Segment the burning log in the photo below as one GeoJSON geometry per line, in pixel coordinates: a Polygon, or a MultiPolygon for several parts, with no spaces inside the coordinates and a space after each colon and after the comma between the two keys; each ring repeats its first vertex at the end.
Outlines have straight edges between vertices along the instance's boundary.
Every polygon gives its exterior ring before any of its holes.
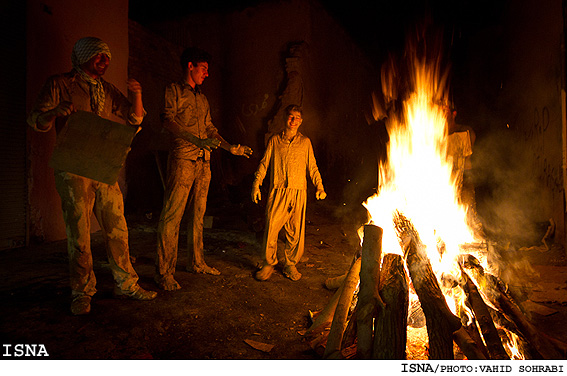
{"type": "MultiPolygon", "coordinates": [[[[479,330],[474,319],[471,318],[469,323],[463,325],[463,327],[467,332],[471,338],[476,344],[479,349],[482,353],[485,359],[489,359],[489,354],[487,349],[484,343],[482,338],[481,338],[479,330]]],[[[473,358],[468,358],[471,359],[473,358]]]]}
{"type": "Polygon", "coordinates": [[[499,292],[500,292],[498,300],[500,307],[506,315],[508,315],[522,333],[527,338],[530,345],[534,347],[535,351],[540,355],[542,359],[564,359],[565,355],[560,352],[556,344],[547,337],[538,331],[533,324],[527,320],[522,312],[519,308],[508,295],[503,284],[498,282],[497,287],[499,292]]]}
{"type": "Polygon", "coordinates": [[[361,359],[370,359],[372,352],[374,325],[374,319],[376,316],[377,307],[383,308],[384,304],[378,291],[380,282],[380,267],[382,244],[382,237],[383,231],[380,227],[373,225],[364,225],[364,238],[362,248],[360,279],[360,286],[358,296],[357,313],[357,357],[361,359]]]}
{"type": "Polygon", "coordinates": [[[483,350],[476,341],[472,337],[465,327],[461,327],[460,329],[453,333],[453,340],[459,347],[465,356],[470,360],[483,360],[487,358],[483,350]]]}
{"type": "Polygon", "coordinates": [[[425,318],[421,305],[418,300],[412,300],[409,306],[408,325],[413,328],[421,328],[426,325],[425,318]]]}
{"type": "Polygon", "coordinates": [[[359,283],[361,263],[361,259],[359,256],[355,261],[351,267],[344,282],[342,289],[334,314],[331,326],[331,329],[327,339],[327,345],[324,354],[324,358],[341,358],[340,348],[345,328],[349,310],[353,297],[355,291],[359,283]]]}
{"type": "Polygon", "coordinates": [[[488,309],[493,321],[498,327],[502,327],[508,331],[513,333],[518,336],[522,337],[523,335],[519,330],[517,326],[511,321],[501,312],[488,306],[488,309]]]}
{"type": "Polygon", "coordinates": [[[547,359],[561,359],[565,357],[565,351],[567,345],[538,331],[533,324],[529,321],[511,296],[507,292],[505,284],[495,276],[484,272],[481,266],[474,263],[463,264],[463,267],[468,267],[479,285],[483,285],[483,292],[492,305],[501,311],[516,327],[531,347],[531,352],[534,358],[547,359]]]}
{"type": "Polygon", "coordinates": [[[489,311],[480,294],[477,287],[465,271],[461,268],[461,274],[465,282],[463,286],[464,290],[467,295],[467,299],[474,313],[479,326],[491,359],[510,359],[503,346],[499,335],[489,311]]]}
{"type": "Polygon", "coordinates": [[[408,279],[401,256],[393,254],[386,254],[383,261],[380,293],[385,304],[385,307],[379,311],[375,321],[373,349],[372,354],[372,359],[406,359],[407,326],[407,322],[409,302],[409,292],[408,279]]]}
{"type": "Polygon", "coordinates": [[[461,327],[460,319],[454,315],[450,310],[425,252],[425,248],[411,222],[398,212],[394,218],[394,222],[398,236],[402,241],[406,262],[414,288],[418,296],[425,315],[429,340],[429,353],[430,359],[454,359],[452,334],[461,327]]]}

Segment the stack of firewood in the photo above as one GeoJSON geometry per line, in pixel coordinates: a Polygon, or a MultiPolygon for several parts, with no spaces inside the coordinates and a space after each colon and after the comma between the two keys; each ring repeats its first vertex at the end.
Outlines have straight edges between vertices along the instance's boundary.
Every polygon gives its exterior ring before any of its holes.
{"type": "Polygon", "coordinates": [[[451,312],[418,234],[409,220],[398,212],[394,221],[404,256],[388,253],[382,258],[382,229],[374,225],[365,225],[362,248],[354,256],[348,272],[344,275],[327,280],[326,287],[337,290],[326,306],[314,319],[312,324],[305,334],[314,350],[325,359],[407,359],[407,334],[410,288],[416,293],[426,321],[429,359],[454,359],[454,343],[468,359],[510,359],[512,355],[506,351],[505,344],[513,341],[527,359],[564,359],[567,355],[567,344],[539,332],[528,319],[500,279],[484,270],[478,261],[471,255],[463,255],[458,259],[462,279],[454,283],[452,288],[462,289],[466,297],[467,310],[462,310],[461,318],[451,312]]]}

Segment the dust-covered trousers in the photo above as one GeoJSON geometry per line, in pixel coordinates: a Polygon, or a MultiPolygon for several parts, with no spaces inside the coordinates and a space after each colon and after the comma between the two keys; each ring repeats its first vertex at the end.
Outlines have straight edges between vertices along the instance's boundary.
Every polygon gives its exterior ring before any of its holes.
{"type": "Polygon", "coordinates": [[[66,172],[56,171],[55,176],[56,188],[61,198],[63,214],[66,227],[70,273],[70,282],[73,296],[84,294],[90,296],[96,293],[96,279],[93,269],[93,262],[90,242],[91,226],[91,216],[93,211],[102,231],[111,272],[118,288],[125,293],[134,291],[137,287],[138,276],[130,263],[128,240],[128,231],[124,213],[123,196],[117,183],[110,185],[66,172]]]}
{"type": "Polygon", "coordinates": [[[156,268],[156,274],[163,276],[174,274],[177,260],[179,229],[188,200],[190,213],[187,235],[187,244],[189,267],[200,267],[205,266],[203,246],[203,223],[209,186],[211,178],[210,162],[200,158],[193,160],[170,157],[168,161],[168,174],[163,207],[160,217],[158,229],[156,268]]]}
{"type": "Polygon", "coordinates": [[[295,266],[300,260],[304,251],[305,227],[306,200],[307,190],[303,189],[280,188],[276,188],[271,191],[267,202],[266,211],[266,225],[263,244],[264,255],[266,264],[274,266],[278,264],[277,251],[277,244],[279,232],[284,228],[286,239],[284,251],[285,255],[285,266],[295,266]]]}

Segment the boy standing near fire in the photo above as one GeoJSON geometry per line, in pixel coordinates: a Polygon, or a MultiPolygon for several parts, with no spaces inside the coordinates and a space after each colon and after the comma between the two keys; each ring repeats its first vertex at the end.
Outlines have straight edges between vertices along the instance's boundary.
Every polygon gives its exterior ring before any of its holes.
{"type": "Polygon", "coordinates": [[[168,85],[165,91],[165,105],[161,118],[163,127],[169,131],[173,138],[173,146],[168,159],[168,173],[163,207],[158,226],[156,268],[154,280],[159,287],[170,292],[182,288],[173,277],[177,261],[179,229],[187,202],[190,201],[190,219],[188,227],[188,259],[187,271],[215,275],[221,274],[216,268],[208,266],[204,261],[203,238],[204,217],[211,174],[210,166],[211,150],[220,147],[234,155],[248,157],[252,154],[252,149],[244,145],[232,145],[222,138],[211,119],[209,102],[199,87],[208,76],[210,56],[207,52],[195,47],[191,47],[184,50],[180,58],[180,62],[183,70],[183,80],[168,85]]]}
{"type": "Polygon", "coordinates": [[[264,281],[270,278],[278,262],[277,255],[277,241],[280,230],[284,228],[286,234],[284,275],[293,281],[298,281],[302,277],[296,266],[304,253],[305,221],[307,184],[306,173],[308,173],[316,189],[316,199],[321,200],[327,198],[316,162],[310,139],[297,130],[302,123],[302,108],[296,105],[291,105],[286,108],[286,122],[284,131],[270,138],[264,155],[255,174],[251,195],[253,202],[258,203],[261,199],[260,187],[270,166],[270,187],[268,201],[266,207],[266,225],[262,249],[264,258],[264,266],[254,275],[257,280],[264,281]]]}

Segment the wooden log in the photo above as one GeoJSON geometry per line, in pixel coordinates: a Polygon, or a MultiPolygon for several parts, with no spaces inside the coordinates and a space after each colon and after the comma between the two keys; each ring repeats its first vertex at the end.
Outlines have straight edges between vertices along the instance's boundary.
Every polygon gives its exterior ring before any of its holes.
{"type": "Polygon", "coordinates": [[[561,359],[565,357],[566,344],[562,350],[562,342],[552,338],[542,333],[527,319],[522,311],[511,296],[507,291],[506,286],[499,278],[489,273],[485,273],[481,266],[476,265],[469,270],[482,288],[482,293],[496,309],[500,310],[518,329],[529,345],[531,354],[534,359],[561,359]]]}
{"type": "Polygon", "coordinates": [[[343,284],[333,295],[325,307],[315,318],[312,324],[306,332],[306,335],[309,335],[320,332],[331,325],[336,308],[344,287],[343,284]]]}
{"type": "Polygon", "coordinates": [[[503,343],[509,351],[511,355],[511,359],[516,360],[522,359],[529,360],[533,360],[533,348],[521,336],[519,337],[512,332],[511,332],[501,327],[498,330],[503,343]]]}
{"type": "Polygon", "coordinates": [[[502,312],[489,307],[490,314],[495,324],[499,330],[500,336],[503,341],[503,344],[507,344],[508,349],[512,344],[511,338],[514,334],[516,336],[515,340],[516,342],[515,347],[517,347],[520,354],[527,360],[534,359],[534,349],[525,338],[516,325],[512,322],[502,312]],[[504,331],[505,335],[501,335],[504,331]]]}
{"type": "Polygon", "coordinates": [[[421,305],[418,299],[413,299],[415,300],[410,300],[409,308],[408,321],[408,326],[414,328],[420,328],[425,327],[426,323],[425,320],[425,316],[421,307],[421,305]]]}
{"type": "Polygon", "coordinates": [[[331,325],[331,329],[327,341],[327,347],[325,348],[324,359],[341,358],[340,347],[346,325],[346,321],[354,293],[359,283],[360,275],[361,259],[359,256],[353,264],[346,277],[342,291],[337,304],[331,325]]]}
{"type": "Polygon", "coordinates": [[[412,224],[402,214],[397,213],[394,219],[395,226],[403,246],[406,262],[413,285],[419,299],[426,318],[427,331],[429,339],[429,359],[454,359],[452,334],[461,327],[460,319],[450,311],[437,279],[433,271],[424,246],[412,224]]]}
{"type": "Polygon", "coordinates": [[[475,315],[476,320],[479,326],[491,359],[510,359],[502,343],[489,311],[480,294],[475,284],[465,271],[461,268],[461,274],[465,283],[463,286],[464,290],[467,295],[467,300],[471,307],[475,315]]]}
{"type": "Polygon", "coordinates": [[[354,345],[356,350],[354,352],[356,356],[357,329],[357,325],[358,307],[357,305],[348,319],[347,327],[346,327],[344,332],[343,337],[341,344],[341,352],[346,359],[345,353],[345,349],[350,348],[354,345]]]}
{"type": "MultiPolygon", "coordinates": [[[[325,307],[317,316],[310,327],[306,332],[307,335],[322,331],[323,330],[331,325],[336,308],[340,297],[344,288],[344,284],[345,278],[335,277],[333,278],[340,278],[340,283],[337,290],[325,307]]],[[[359,257],[359,252],[357,251],[354,256],[351,264],[349,268],[349,272],[351,270],[354,264],[359,257]]],[[[348,270],[344,276],[348,275],[348,270]]]]}
{"type": "MultiPolygon", "coordinates": [[[[473,318],[468,319],[468,322],[463,323],[463,327],[467,332],[471,338],[476,344],[482,353],[485,359],[489,359],[489,353],[480,334],[476,321],[473,316],[473,318]]],[[[469,307],[470,309],[470,304],[469,307]]]]}
{"type": "Polygon", "coordinates": [[[326,341],[328,337],[328,333],[327,333],[323,331],[315,334],[313,336],[309,341],[310,346],[318,356],[323,357],[325,349],[326,343],[326,341]]]}
{"type": "Polygon", "coordinates": [[[469,332],[464,328],[466,327],[461,327],[460,329],[453,333],[453,340],[459,347],[465,356],[470,360],[484,360],[488,358],[486,356],[483,352],[474,339],[470,336],[469,332]]]}
{"type": "Polygon", "coordinates": [[[328,278],[325,282],[325,287],[330,290],[334,290],[340,287],[343,283],[346,277],[347,273],[344,274],[336,277],[332,277],[328,278]]]}
{"type": "Polygon", "coordinates": [[[379,294],[380,274],[380,267],[383,231],[380,227],[373,225],[364,225],[364,236],[362,248],[360,279],[360,286],[358,295],[357,310],[357,359],[370,359],[372,354],[374,326],[374,319],[376,315],[377,306],[383,307],[384,304],[379,294]]]}
{"type": "Polygon", "coordinates": [[[500,311],[494,309],[490,307],[488,307],[491,316],[493,321],[497,327],[503,328],[510,332],[511,332],[520,337],[524,336],[519,330],[517,326],[507,317],[500,311]]]}
{"type": "Polygon", "coordinates": [[[407,331],[407,321],[409,305],[409,288],[408,277],[405,270],[403,259],[399,255],[391,254],[386,254],[383,261],[381,273],[380,292],[385,305],[383,309],[379,310],[375,322],[374,338],[372,356],[373,359],[406,359],[407,331]]]}
{"type": "Polygon", "coordinates": [[[499,292],[498,302],[503,312],[510,317],[510,320],[515,323],[517,327],[537,353],[541,359],[564,359],[564,355],[553,341],[550,341],[549,338],[538,331],[533,324],[526,319],[523,313],[506,292],[506,289],[503,283],[497,283],[497,287],[499,292]]]}

